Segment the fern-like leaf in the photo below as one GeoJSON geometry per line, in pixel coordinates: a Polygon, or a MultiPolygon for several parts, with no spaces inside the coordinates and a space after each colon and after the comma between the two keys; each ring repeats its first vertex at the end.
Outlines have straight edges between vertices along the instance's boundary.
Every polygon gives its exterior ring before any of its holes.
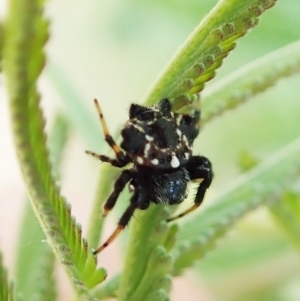
{"type": "Polygon", "coordinates": [[[110,298],[116,298],[117,296],[117,291],[120,281],[120,274],[116,274],[116,275],[104,282],[100,287],[95,290],[95,296],[99,298],[100,300],[104,300],[110,298]]]}
{"type": "Polygon", "coordinates": [[[216,199],[216,204],[202,211],[196,213],[188,220],[181,225],[174,250],[175,262],[175,274],[179,274],[183,269],[191,266],[193,262],[203,257],[211,248],[215,246],[217,239],[224,235],[230,225],[242,216],[260,205],[266,204],[270,205],[273,198],[281,195],[294,181],[300,174],[299,154],[300,150],[300,138],[278,152],[258,166],[241,176],[227,192],[223,192],[220,197],[216,199]]]}
{"type": "Polygon", "coordinates": [[[87,243],[81,236],[81,230],[70,213],[70,207],[61,196],[53,178],[46,147],[46,136],[43,130],[45,124],[39,104],[39,95],[36,89],[36,82],[45,62],[44,54],[42,50],[48,35],[47,29],[48,25],[43,16],[43,1],[11,0],[5,36],[5,47],[4,58],[9,92],[11,116],[17,153],[24,179],[27,186],[33,208],[47,236],[48,241],[66,268],[77,290],[91,300],[94,300],[87,287],[93,287],[104,279],[107,273],[102,269],[96,270],[96,258],[88,250],[87,243]]]}
{"type": "MultiPolygon", "coordinates": [[[[22,296],[23,300],[30,300],[34,294],[36,300],[42,301],[55,300],[56,294],[56,284],[54,278],[54,268],[55,258],[53,252],[45,242],[45,235],[41,228],[29,202],[27,202],[23,218],[20,235],[18,242],[17,252],[16,275],[16,290],[18,294],[22,296]]],[[[54,126],[49,137],[49,146],[51,146],[52,161],[54,166],[59,166],[62,155],[62,151],[67,141],[68,124],[62,116],[57,116],[54,123],[54,126]]],[[[59,176],[54,176],[57,181],[59,176]]]]}
{"type": "Polygon", "coordinates": [[[128,251],[126,252],[125,265],[118,292],[119,300],[139,300],[150,297],[154,290],[161,289],[168,293],[169,287],[159,288],[159,282],[167,278],[172,266],[172,260],[164,244],[168,235],[167,225],[165,221],[168,215],[167,207],[164,210],[158,206],[153,206],[145,212],[137,212],[136,219],[131,222],[131,232],[128,251]],[[146,225],[143,228],[141,224],[146,225]]]}
{"type": "Polygon", "coordinates": [[[226,111],[234,108],[248,100],[254,98],[252,97],[262,92],[276,84],[281,79],[292,75],[300,71],[300,41],[296,41],[265,56],[241,68],[222,80],[213,84],[203,92],[203,98],[201,103],[203,111],[201,122],[202,124],[206,123],[214,117],[219,115],[226,111]]]}
{"type": "Polygon", "coordinates": [[[267,9],[273,6],[277,0],[221,0],[202,21],[179,51],[171,61],[145,98],[145,103],[152,104],[164,97],[170,98],[173,102],[173,108],[177,109],[194,101],[197,94],[202,91],[206,82],[214,77],[216,69],[220,67],[224,58],[235,48],[236,40],[241,37],[258,24],[259,16],[267,9]]]}

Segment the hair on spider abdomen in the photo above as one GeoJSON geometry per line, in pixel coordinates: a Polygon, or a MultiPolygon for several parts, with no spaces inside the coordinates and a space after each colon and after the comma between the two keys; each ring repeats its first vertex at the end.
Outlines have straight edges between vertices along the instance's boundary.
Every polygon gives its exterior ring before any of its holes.
{"type": "Polygon", "coordinates": [[[136,209],[146,210],[151,202],[158,204],[179,204],[187,198],[187,186],[190,181],[200,182],[194,200],[193,206],[179,215],[172,217],[167,221],[172,221],[185,215],[199,207],[203,200],[206,191],[210,186],[213,176],[211,162],[203,156],[194,156],[192,150],[193,143],[199,132],[200,111],[196,110],[193,114],[180,114],[172,111],[172,106],[168,98],[163,98],[156,106],[147,107],[136,104],[131,105],[129,111],[129,119],[121,129],[122,140],[119,147],[109,133],[108,129],[99,104],[95,98],[95,103],[100,119],[106,141],[113,150],[116,157],[112,158],[89,151],[85,151],[94,157],[115,167],[121,168],[132,162],[133,168],[122,170],[114,185],[113,190],[104,205],[103,216],[113,209],[121,192],[128,183],[129,189],[132,194],[129,205],[119,220],[116,230],[111,235],[93,254],[99,253],[113,241],[129,222],[136,209]]]}

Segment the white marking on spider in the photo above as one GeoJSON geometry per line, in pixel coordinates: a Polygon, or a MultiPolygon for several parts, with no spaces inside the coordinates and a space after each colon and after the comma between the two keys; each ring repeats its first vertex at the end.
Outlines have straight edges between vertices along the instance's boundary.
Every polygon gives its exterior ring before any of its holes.
{"type": "Polygon", "coordinates": [[[152,162],[151,163],[154,165],[158,165],[159,161],[158,159],[154,159],[150,161],[152,162]]]}
{"type": "Polygon", "coordinates": [[[144,151],[144,155],[147,157],[149,155],[149,151],[151,147],[151,146],[148,142],[145,146],[144,151]]]}
{"type": "Polygon", "coordinates": [[[137,157],[137,159],[136,159],[138,164],[143,164],[144,161],[142,157],[137,157]]]}
{"type": "Polygon", "coordinates": [[[176,153],[172,153],[172,155],[171,153],[172,159],[170,163],[172,168],[176,168],[179,167],[180,163],[178,159],[175,154],[176,153]]]}
{"type": "Polygon", "coordinates": [[[131,184],[129,186],[129,190],[130,192],[134,192],[135,191],[135,187],[131,184]]]}
{"type": "Polygon", "coordinates": [[[187,152],[184,153],[186,160],[190,159],[189,158],[189,153],[187,152]]]}
{"type": "Polygon", "coordinates": [[[144,133],[145,132],[143,128],[137,124],[136,123],[132,123],[130,124],[140,132],[144,133]]]}
{"type": "Polygon", "coordinates": [[[177,132],[178,136],[181,136],[182,132],[178,129],[176,129],[176,134],[177,132]]]}
{"type": "Polygon", "coordinates": [[[146,140],[149,141],[153,141],[154,139],[154,138],[148,135],[145,135],[146,140]]]}
{"type": "Polygon", "coordinates": [[[183,135],[183,142],[185,142],[188,146],[188,141],[185,135],[183,135]]]}
{"type": "Polygon", "coordinates": [[[182,115],[179,115],[176,120],[177,125],[181,125],[180,124],[182,118],[182,115]]]}

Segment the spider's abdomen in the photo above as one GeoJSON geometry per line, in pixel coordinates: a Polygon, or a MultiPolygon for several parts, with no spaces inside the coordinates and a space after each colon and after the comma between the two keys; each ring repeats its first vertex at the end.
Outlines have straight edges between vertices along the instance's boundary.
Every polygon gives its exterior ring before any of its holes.
{"type": "MultiPolygon", "coordinates": [[[[173,170],[162,172],[164,171],[157,171],[149,170],[149,168],[137,165],[135,167],[135,171],[138,175],[138,185],[140,185],[147,194],[147,198],[151,201],[157,204],[164,203],[171,205],[181,203],[187,196],[187,185],[190,180],[189,172],[184,168],[173,170]]],[[[134,179],[132,183],[134,187],[137,183],[136,184],[134,179]]]]}

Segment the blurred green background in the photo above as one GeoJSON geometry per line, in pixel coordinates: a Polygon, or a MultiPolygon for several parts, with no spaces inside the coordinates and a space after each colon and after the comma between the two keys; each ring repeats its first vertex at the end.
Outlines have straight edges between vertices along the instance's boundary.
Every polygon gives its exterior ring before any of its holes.
{"type": "MultiPolygon", "coordinates": [[[[97,183],[98,164],[84,154],[84,149],[91,149],[99,152],[103,147],[101,130],[92,101],[95,97],[100,101],[112,133],[116,132],[121,124],[127,119],[127,113],[130,103],[140,101],[156,77],[193,29],[217,2],[213,0],[159,1],[91,1],[52,0],[48,2],[46,13],[50,21],[50,39],[46,48],[48,61],[40,82],[42,98],[49,129],[56,113],[62,111],[70,118],[73,130],[63,165],[62,192],[72,204],[72,212],[83,225],[83,231],[87,227],[90,206],[97,183]]],[[[188,272],[180,281],[173,284],[172,300],[188,300],[245,301],[300,301],[300,254],[290,245],[287,237],[273,221],[266,209],[259,209],[237,224],[216,250],[196,266],[195,273],[188,272]]],[[[195,143],[195,153],[200,153],[210,158],[214,166],[215,178],[210,194],[218,193],[233,182],[240,171],[239,162],[244,153],[249,154],[261,161],[300,135],[300,75],[280,81],[277,86],[258,96],[254,100],[214,120],[205,127],[195,143]]],[[[224,62],[214,82],[249,62],[298,39],[300,24],[299,18],[300,1],[281,1],[265,13],[258,26],[245,37],[239,40],[237,47],[224,62]]]]}

